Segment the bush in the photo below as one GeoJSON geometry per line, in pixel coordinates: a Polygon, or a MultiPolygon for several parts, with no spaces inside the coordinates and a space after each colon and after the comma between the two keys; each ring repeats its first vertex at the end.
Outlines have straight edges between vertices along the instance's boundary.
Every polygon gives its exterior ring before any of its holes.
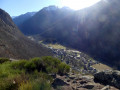
{"type": "Polygon", "coordinates": [[[50,83],[45,80],[41,78],[39,78],[34,81],[29,81],[26,83],[22,82],[24,83],[21,83],[18,89],[19,90],[51,90],[51,86],[50,83]]]}
{"type": "Polygon", "coordinates": [[[11,67],[14,69],[21,69],[19,70],[24,69],[25,69],[24,65],[25,67],[25,64],[29,61],[25,60],[21,60],[19,61],[15,61],[11,63],[11,67]]]}
{"type": "Polygon", "coordinates": [[[60,65],[59,63],[58,69],[58,73],[61,75],[68,73],[70,70],[70,66],[65,64],[66,63],[61,63],[60,65]]]}
{"type": "Polygon", "coordinates": [[[40,58],[35,58],[28,60],[22,60],[18,61],[8,62],[6,62],[10,60],[8,59],[0,59],[2,64],[0,64],[0,90],[50,90],[51,88],[51,84],[53,81],[53,77],[52,79],[51,75],[54,75],[58,73],[59,74],[65,74],[70,71],[70,66],[66,65],[65,63],[61,63],[61,61],[56,58],[50,57],[52,56],[49,56],[40,58]],[[5,62],[7,63],[4,63],[5,62]]]}
{"type": "Polygon", "coordinates": [[[50,83],[45,80],[40,78],[41,79],[37,79],[33,84],[33,88],[32,86],[33,90],[52,90],[51,87],[50,83]]]}
{"type": "Polygon", "coordinates": [[[0,58],[0,64],[5,63],[3,62],[11,61],[7,58],[0,58]]]}
{"type": "Polygon", "coordinates": [[[21,83],[18,89],[19,90],[33,90],[32,87],[32,83],[31,82],[23,83],[25,82],[21,83]]]}
{"type": "Polygon", "coordinates": [[[32,62],[31,61],[27,62],[24,66],[27,72],[32,72],[36,69],[36,65],[32,62]]]}
{"type": "Polygon", "coordinates": [[[34,72],[36,69],[39,73],[40,71],[45,72],[49,74],[58,74],[56,73],[60,74],[64,74],[68,72],[69,72],[70,66],[66,65],[65,63],[61,63],[61,61],[56,58],[54,58],[50,56],[44,56],[46,57],[38,58],[40,57],[34,58],[28,61],[26,60],[24,60],[13,62],[11,66],[15,69],[21,69],[19,70],[23,69],[27,71],[25,72],[30,72],[28,73],[33,72],[34,72]]]}
{"type": "Polygon", "coordinates": [[[36,65],[36,70],[46,72],[46,68],[45,67],[44,62],[41,58],[37,57],[38,58],[34,58],[30,60],[30,61],[36,65]]]}

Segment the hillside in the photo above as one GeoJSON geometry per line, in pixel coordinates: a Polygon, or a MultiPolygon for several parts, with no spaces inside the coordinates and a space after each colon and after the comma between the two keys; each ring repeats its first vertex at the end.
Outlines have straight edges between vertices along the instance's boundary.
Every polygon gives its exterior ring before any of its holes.
{"type": "Polygon", "coordinates": [[[120,71],[109,71],[97,73],[94,76],[90,75],[85,75],[81,73],[75,73],[70,67],[70,66],[62,62],[56,58],[55,58],[48,56],[47,57],[35,58],[30,59],[28,60],[24,60],[12,61],[12,62],[8,59],[4,58],[0,58],[0,89],[3,90],[118,90],[120,89],[120,85],[119,81],[120,77],[120,71]]]}
{"type": "Polygon", "coordinates": [[[24,22],[25,21],[32,17],[36,12],[28,12],[19,16],[16,16],[12,17],[14,23],[18,26],[24,22]]]}
{"type": "MultiPolygon", "coordinates": [[[[49,30],[50,29],[54,28],[54,26],[61,24],[60,22],[66,18],[68,16],[69,16],[70,13],[74,13],[72,12],[74,11],[66,7],[61,8],[61,9],[55,6],[48,6],[50,7],[46,7],[39,11],[32,17],[24,22],[20,25],[17,24],[22,32],[26,35],[28,35],[42,33],[49,30]],[[29,24],[29,28],[28,26],[29,24]]],[[[13,20],[14,22],[14,19],[13,20]]]]}
{"type": "Polygon", "coordinates": [[[47,49],[39,44],[36,43],[30,40],[21,33],[13,22],[9,15],[4,11],[1,8],[0,10],[0,57],[6,57],[10,58],[19,59],[31,58],[37,56],[35,57],[41,56],[52,55],[49,49],[47,49]]]}
{"type": "Polygon", "coordinates": [[[119,37],[120,33],[119,29],[120,27],[119,22],[120,24],[120,18],[119,20],[120,14],[119,15],[120,9],[120,1],[118,0],[109,0],[105,1],[103,0],[92,6],[81,10],[76,11],[70,10],[72,9],[64,8],[60,9],[56,7],[54,7],[55,9],[50,10],[46,9],[51,7],[49,7],[43,8],[43,9],[36,13],[33,17],[28,20],[27,20],[22,24],[19,27],[24,34],[29,35],[34,35],[34,37],[37,33],[37,39],[47,40],[48,39],[54,40],[58,43],[62,44],[68,47],[72,47],[73,48],[84,52],[88,54],[94,58],[100,61],[108,64],[114,66],[118,67],[120,64],[120,58],[119,54],[120,52],[119,44],[120,46],[120,41],[119,37]]]}

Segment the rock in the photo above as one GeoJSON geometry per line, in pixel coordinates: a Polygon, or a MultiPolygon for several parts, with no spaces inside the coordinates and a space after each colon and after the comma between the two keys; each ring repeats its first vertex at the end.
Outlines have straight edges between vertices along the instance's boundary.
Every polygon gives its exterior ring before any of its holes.
{"type": "Polygon", "coordinates": [[[75,80],[71,83],[77,83],[77,81],[75,80]]]}
{"type": "Polygon", "coordinates": [[[70,82],[70,79],[68,79],[67,82],[70,82]]]}
{"type": "Polygon", "coordinates": [[[120,89],[120,71],[119,71],[105,70],[107,71],[102,71],[95,74],[94,75],[94,81],[100,83],[104,84],[105,85],[111,85],[115,87],[120,89]]]}
{"type": "Polygon", "coordinates": [[[88,82],[86,81],[80,81],[80,84],[84,84],[88,82]]]}
{"type": "Polygon", "coordinates": [[[56,74],[51,74],[50,73],[51,77],[56,78],[56,74]]]}
{"type": "Polygon", "coordinates": [[[56,78],[52,84],[53,88],[57,88],[57,86],[62,86],[69,85],[67,83],[62,80],[58,78],[56,78]]]}
{"type": "Polygon", "coordinates": [[[74,75],[68,77],[71,79],[75,79],[77,77],[74,75]]]}
{"type": "Polygon", "coordinates": [[[87,76],[82,76],[82,79],[88,81],[90,81],[92,78],[93,77],[87,76]]]}
{"type": "Polygon", "coordinates": [[[109,90],[110,88],[110,86],[108,85],[104,87],[100,90],[109,90]]]}
{"type": "Polygon", "coordinates": [[[75,78],[76,81],[80,79],[79,78],[75,78]]]}
{"type": "Polygon", "coordinates": [[[94,88],[94,85],[87,85],[83,86],[83,88],[92,89],[94,88]]]}

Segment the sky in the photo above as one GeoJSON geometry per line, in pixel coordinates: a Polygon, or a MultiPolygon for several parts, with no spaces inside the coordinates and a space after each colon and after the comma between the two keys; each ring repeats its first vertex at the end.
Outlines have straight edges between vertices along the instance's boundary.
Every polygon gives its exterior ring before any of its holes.
{"type": "Polygon", "coordinates": [[[4,10],[10,14],[12,16],[17,16],[21,14],[23,14],[27,12],[38,11],[44,7],[51,5],[55,5],[61,7],[62,7],[61,0],[0,0],[0,8],[4,10]]]}
{"type": "Polygon", "coordinates": [[[72,9],[77,9],[75,10],[79,9],[84,8],[88,6],[90,6],[94,4],[99,1],[101,0],[0,0],[0,8],[4,10],[10,14],[12,16],[18,16],[25,13],[30,12],[38,11],[45,7],[47,7],[51,5],[54,5],[60,7],[67,6],[71,8],[72,9]]]}

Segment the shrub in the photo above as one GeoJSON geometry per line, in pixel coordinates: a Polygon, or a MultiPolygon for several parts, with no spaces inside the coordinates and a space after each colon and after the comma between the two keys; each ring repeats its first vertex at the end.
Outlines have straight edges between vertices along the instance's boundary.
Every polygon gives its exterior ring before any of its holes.
{"type": "Polygon", "coordinates": [[[11,61],[7,58],[0,58],[0,64],[5,63],[3,62],[11,61]]]}
{"type": "Polygon", "coordinates": [[[31,82],[23,83],[25,82],[21,83],[18,89],[19,90],[33,90],[32,87],[32,83],[31,82]]]}
{"type": "Polygon", "coordinates": [[[50,83],[43,79],[37,79],[33,84],[33,90],[51,90],[51,86],[50,83]]]}
{"type": "Polygon", "coordinates": [[[18,89],[19,90],[51,90],[51,86],[50,83],[45,80],[41,78],[39,78],[33,81],[28,81],[26,84],[25,82],[21,83],[18,89]]]}
{"type": "Polygon", "coordinates": [[[68,65],[66,65],[64,71],[65,69],[65,71],[67,74],[70,70],[70,66],[68,65]]]}
{"type": "Polygon", "coordinates": [[[44,62],[45,66],[51,66],[56,67],[62,62],[56,58],[54,58],[50,56],[44,56],[46,57],[42,57],[42,58],[44,62]]]}
{"type": "Polygon", "coordinates": [[[41,71],[42,71],[46,72],[46,68],[45,67],[44,62],[41,58],[37,57],[38,58],[34,58],[30,60],[30,61],[36,65],[36,70],[41,71]]]}
{"type": "Polygon", "coordinates": [[[19,82],[20,84],[23,80],[22,77],[18,75],[19,76],[13,77],[4,78],[0,79],[0,90],[17,90],[18,86],[19,88],[19,82]]]}
{"type": "Polygon", "coordinates": [[[59,63],[58,69],[58,73],[61,75],[68,73],[70,69],[70,66],[65,64],[66,63],[61,63],[60,65],[59,63]]]}
{"type": "Polygon", "coordinates": [[[46,57],[38,58],[34,58],[30,60],[26,61],[28,60],[24,60],[9,62],[7,62],[7,59],[1,60],[0,69],[0,90],[50,90],[51,88],[51,83],[53,82],[53,78],[49,75],[53,75],[57,73],[60,74],[67,74],[65,73],[69,72],[70,67],[64,63],[60,63],[62,62],[56,58],[55,58],[48,56],[46,57]],[[4,63],[5,62],[7,63],[4,63]]]}
{"type": "Polygon", "coordinates": [[[27,62],[24,66],[27,72],[29,72],[30,70],[30,72],[35,70],[36,69],[36,65],[32,62],[30,61],[28,62],[27,62]]]}
{"type": "Polygon", "coordinates": [[[14,69],[21,69],[19,70],[24,69],[25,69],[24,65],[29,61],[26,60],[22,60],[18,61],[15,61],[11,63],[11,67],[14,69]]]}

